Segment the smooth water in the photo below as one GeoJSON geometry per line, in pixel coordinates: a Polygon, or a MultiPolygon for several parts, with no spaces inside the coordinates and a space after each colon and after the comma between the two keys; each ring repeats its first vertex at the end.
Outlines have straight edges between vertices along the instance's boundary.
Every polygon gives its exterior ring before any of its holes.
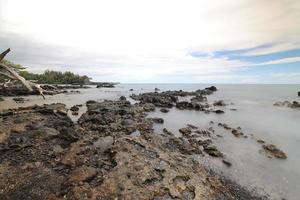
{"type": "MultiPolygon", "coordinates": [[[[164,127],[179,135],[178,129],[184,127],[189,123],[197,126],[202,129],[212,126],[218,134],[224,137],[215,137],[214,142],[217,146],[225,155],[226,159],[232,162],[232,167],[228,168],[222,163],[221,159],[215,159],[205,155],[204,162],[211,167],[243,185],[252,188],[257,188],[271,194],[271,199],[283,199],[281,198],[296,200],[300,199],[300,110],[272,106],[276,101],[293,100],[300,101],[297,92],[300,91],[300,85],[217,85],[218,91],[212,95],[208,96],[208,101],[223,100],[230,105],[222,108],[226,114],[218,115],[213,113],[207,114],[202,112],[183,110],[171,109],[169,113],[162,113],[158,110],[149,114],[153,116],[163,117],[165,121],[163,125],[156,125],[155,129],[157,133],[161,132],[164,127]],[[262,139],[268,143],[274,144],[288,154],[287,160],[270,159],[264,154],[259,152],[261,148],[261,144],[257,144],[256,139],[262,139]],[[224,129],[217,126],[218,122],[225,123],[232,127],[241,127],[244,133],[250,136],[247,138],[237,138],[224,129]],[[214,125],[209,124],[210,121],[214,121],[214,125]],[[238,109],[236,111],[229,110],[232,108],[238,109]]],[[[130,94],[144,92],[153,91],[156,87],[162,90],[183,90],[190,91],[203,88],[210,85],[196,84],[121,84],[114,88],[105,88],[99,89],[95,88],[85,89],[81,89],[81,94],[61,94],[53,96],[47,96],[45,100],[38,96],[24,97],[31,100],[21,104],[16,103],[10,98],[6,98],[5,102],[0,102],[0,109],[39,104],[59,102],[64,103],[69,107],[78,104],[83,104],[88,100],[116,99],[123,95],[128,97],[130,94]],[[128,91],[132,88],[134,91],[128,91]]],[[[84,112],[86,108],[82,107],[80,110],[80,114],[84,112]]],[[[75,120],[79,117],[71,116],[75,120]]]]}

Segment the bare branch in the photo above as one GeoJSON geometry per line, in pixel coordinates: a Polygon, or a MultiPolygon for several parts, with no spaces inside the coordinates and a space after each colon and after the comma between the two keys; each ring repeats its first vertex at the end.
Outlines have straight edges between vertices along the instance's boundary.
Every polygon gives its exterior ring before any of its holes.
{"type": "Polygon", "coordinates": [[[7,66],[4,64],[0,63],[0,67],[4,68],[4,69],[12,74],[12,76],[13,76],[17,79],[22,82],[22,83],[29,91],[33,91],[32,87],[30,85],[26,79],[21,76],[11,68],[7,66]]]}
{"type": "Polygon", "coordinates": [[[6,55],[7,54],[10,52],[10,48],[0,54],[0,61],[3,60],[3,59],[6,55]]]}

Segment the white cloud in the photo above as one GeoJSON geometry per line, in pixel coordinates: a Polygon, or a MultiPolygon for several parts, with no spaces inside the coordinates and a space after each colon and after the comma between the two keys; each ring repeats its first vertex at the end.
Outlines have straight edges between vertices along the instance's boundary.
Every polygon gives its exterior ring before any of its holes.
{"type": "MultiPolygon", "coordinates": [[[[254,47],[264,44],[275,44],[274,46],[251,51],[246,55],[258,55],[296,48],[300,48],[300,26],[298,22],[300,18],[300,2],[296,0],[223,0],[207,0],[166,0],[162,1],[156,0],[149,1],[137,0],[112,0],[108,1],[96,0],[28,0],[24,1],[12,0],[0,0],[0,34],[6,37],[0,38],[0,45],[14,46],[12,54],[16,52],[19,57],[12,57],[35,71],[41,71],[45,69],[45,65],[52,69],[72,70],[76,72],[85,73],[95,77],[106,75],[115,79],[130,82],[142,81],[150,82],[157,77],[178,76],[182,77],[179,82],[189,81],[192,76],[209,76],[221,74],[228,77],[232,76],[235,70],[254,64],[223,58],[215,58],[211,56],[199,58],[194,58],[187,54],[192,51],[202,51],[213,52],[218,50],[239,49],[254,47]],[[8,40],[9,35],[24,38],[16,43],[17,39],[8,40]],[[31,47],[29,41],[35,41],[31,47]],[[57,46],[58,52],[54,51],[57,46]]],[[[264,64],[295,62],[299,59],[291,59],[272,61],[264,64]]]]}

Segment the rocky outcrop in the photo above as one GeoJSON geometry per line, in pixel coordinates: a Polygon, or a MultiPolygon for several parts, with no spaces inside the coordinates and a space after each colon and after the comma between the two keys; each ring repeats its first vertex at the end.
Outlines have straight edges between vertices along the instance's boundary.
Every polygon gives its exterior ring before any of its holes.
{"type": "Polygon", "coordinates": [[[278,102],[274,103],[274,106],[285,107],[287,107],[295,109],[300,109],[300,103],[296,101],[291,102],[287,101],[282,101],[284,102],[278,102]]]}
{"type": "Polygon", "coordinates": [[[99,88],[114,88],[116,84],[115,83],[105,82],[98,82],[96,87],[99,88]]]}
{"type": "MultiPolygon", "coordinates": [[[[192,135],[187,138],[180,138],[176,137],[166,129],[162,135],[153,133],[152,122],[146,119],[148,108],[143,104],[132,104],[124,99],[119,101],[87,102],[87,112],[80,117],[78,124],[74,124],[67,116],[65,105],[61,104],[55,104],[23,108],[6,111],[6,115],[0,115],[0,189],[0,199],[88,199],[214,199],[262,199],[234,183],[230,183],[221,177],[209,171],[192,156],[196,154],[201,155],[200,141],[194,141],[192,135]],[[135,130],[140,131],[140,136],[130,134],[135,130]]],[[[214,147],[208,146],[209,142],[202,142],[204,148],[213,156],[221,155],[214,147]]],[[[189,126],[195,132],[197,130],[189,126]]]]}

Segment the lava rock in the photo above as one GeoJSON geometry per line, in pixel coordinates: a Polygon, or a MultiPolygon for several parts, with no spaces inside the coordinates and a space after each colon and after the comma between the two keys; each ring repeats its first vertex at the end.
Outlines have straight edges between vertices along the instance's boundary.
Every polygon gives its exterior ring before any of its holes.
{"type": "Polygon", "coordinates": [[[215,113],[217,114],[221,114],[226,113],[222,110],[216,110],[215,113]]]}
{"type": "Polygon", "coordinates": [[[275,145],[271,144],[265,144],[267,145],[263,145],[263,149],[268,153],[274,157],[281,159],[286,159],[287,157],[287,156],[282,150],[278,149],[275,145]]]}
{"type": "Polygon", "coordinates": [[[163,108],[162,108],[159,110],[163,113],[168,113],[169,111],[169,109],[163,108]]]}

